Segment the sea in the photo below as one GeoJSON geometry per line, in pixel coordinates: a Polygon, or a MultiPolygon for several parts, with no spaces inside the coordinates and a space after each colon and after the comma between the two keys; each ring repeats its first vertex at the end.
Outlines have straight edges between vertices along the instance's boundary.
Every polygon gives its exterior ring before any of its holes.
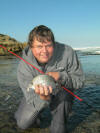
{"type": "Polygon", "coordinates": [[[78,56],[79,56],[79,60],[81,61],[82,66],[85,73],[92,74],[100,75],[100,47],[87,47],[83,48],[75,48],[76,51],[78,56]]]}

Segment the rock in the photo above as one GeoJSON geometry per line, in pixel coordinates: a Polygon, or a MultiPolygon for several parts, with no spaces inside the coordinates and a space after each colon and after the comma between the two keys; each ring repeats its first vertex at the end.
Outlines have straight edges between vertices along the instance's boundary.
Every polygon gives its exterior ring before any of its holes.
{"type": "Polygon", "coordinates": [[[71,132],[74,133],[100,133],[100,113],[94,112],[90,115],[90,116],[85,119],[87,120],[85,120],[76,127],[74,131],[71,132]]]}
{"type": "Polygon", "coordinates": [[[9,94],[5,99],[5,101],[8,101],[9,100],[11,96],[9,94]]]}
{"type": "Polygon", "coordinates": [[[18,41],[13,38],[12,38],[7,35],[0,34],[0,44],[2,47],[0,47],[0,55],[4,55],[2,56],[6,55],[10,55],[12,54],[8,51],[14,52],[14,53],[22,51],[22,49],[28,44],[26,43],[22,43],[18,41]],[[4,47],[5,47],[6,48],[2,48],[4,47]]]}

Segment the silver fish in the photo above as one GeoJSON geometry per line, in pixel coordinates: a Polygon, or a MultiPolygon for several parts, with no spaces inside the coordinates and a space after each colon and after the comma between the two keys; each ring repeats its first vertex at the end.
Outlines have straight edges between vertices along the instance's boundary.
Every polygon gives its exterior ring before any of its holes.
{"type": "Polygon", "coordinates": [[[52,79],[54,78],[48,75],[46,75],[42,74],[44,75],[39,75],[33,78],[32,83],[31,81],[31,85],[30,83],[27,89],[28,92],[30,89],[35,89],[35,86],[41,84],[42,85],[51,86],[53,90],[55,87],[56,89],[56,84],[54,79],[52,79]]]}

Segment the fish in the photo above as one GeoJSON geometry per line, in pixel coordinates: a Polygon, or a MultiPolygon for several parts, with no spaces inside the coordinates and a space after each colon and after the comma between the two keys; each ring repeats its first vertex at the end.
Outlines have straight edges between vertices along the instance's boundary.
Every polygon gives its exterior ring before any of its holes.
{"type": "Polygon", "coordinates": [[[41,74],[43,75],[39,75],[33,78],[33,79],[29,85],[27,89],[28,92],[31,88],[32,89],[35,90],[35,86],[37,85],[41,85],[40,84],[44,86],[51,86],[53,90],[55,87],[56,89],[56,83],[53,77],[50,76],[45,74],[41,74]]]}

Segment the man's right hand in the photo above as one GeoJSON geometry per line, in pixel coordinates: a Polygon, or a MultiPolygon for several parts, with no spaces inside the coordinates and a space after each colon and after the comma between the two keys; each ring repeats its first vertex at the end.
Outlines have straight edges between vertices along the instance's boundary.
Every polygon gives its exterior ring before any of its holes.
{"type": "Polygon", "coordinates": [[[41,96],[39,97],[43,100],[50,100],[50,95],[52,92],[52,87],[50,86],[36,85],[35,88],[35,93],[36,93],[41,96]]]}

